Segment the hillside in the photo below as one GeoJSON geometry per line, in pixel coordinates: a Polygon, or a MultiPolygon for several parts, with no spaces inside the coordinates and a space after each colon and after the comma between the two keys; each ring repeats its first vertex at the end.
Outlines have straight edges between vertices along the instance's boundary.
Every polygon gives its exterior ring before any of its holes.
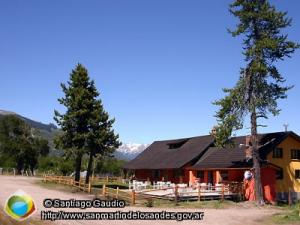
{"type": "MultiPolygon", "coordinates": [[[[48,124],[45,124],[25,117],[14,112],[3,110],[0,109],[0,117],[7,115],[14,115],[22,119],[23,120],[34,129],[34,133],[41,136],[49,141],[50,149],[50,154],[55,155],[59,155],[59,156],[63,154],[63,150],[56,150],[53,143],[54,138],[60,130],[53,124],[52,123],[48,124]]],[[[130,160],[134,158],[145,149],[149,145],[145,144],[130,143],[126,144],[125,142],[120,148],[116,150],[115,154],[114,154],[116,158],[124,160],[130,160]]]]}
{"type": "Polygon", "coordinates": [[[58,150],[56,150],[53,143],[54,137],[59,131],[59,129],[53,124],[43,124],[45,123],[35,121],[31,119],[25,117],[14,112],[4,110],[0,110],[0,117],[6,116],[9,115],[13,115],[25,121],[33,130],[34,134],[41,136],[43,138],[48,140],[50,149],[50,154],[55,155],[62,155],[62,151],[58,150]]]}

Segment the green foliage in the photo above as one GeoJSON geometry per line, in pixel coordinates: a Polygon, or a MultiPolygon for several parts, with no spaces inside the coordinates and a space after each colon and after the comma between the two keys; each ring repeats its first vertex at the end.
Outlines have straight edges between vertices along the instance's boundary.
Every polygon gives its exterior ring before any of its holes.
{"type": "Polygon", "coordinates": [[[256,125],[256,118],[267,118],[268,114],[278,115],[280,111],[277,106],[277,100],[287,98],[286,92],[292,87],[282,85],[286,81],[277,69],[275,63],[282,60],[286,57],[290,57],[293,52],[300,46],[296,43],[288,40],[288,36],[281,33],[282,29],[291,25],[291,19],[287,18],[287,12],[278,12],[274,6],[271,6],[267,0],[255,0],[251,1],[245,0],[236,0],[230,6],[230,12],[239,19],[236,29],[230,32],[233,36],[244,35],[243,45],[246,67],[241,69],[239,79],[235,86],[231,89],[223,89],[227,95],[222,99],[214,103],[221,108],[216,114],[218,122],[216,138],[218,146],[223,146],[229,138],[233,131],[242,128],[245,116],[250,113],[254,115],[252,125],[256,125]]]}
{"type": "Polygon", "coordinates": [[[76,162],[75,165],[75,180],[79,180],[83,154],[89,154],[89,158],[87,180],[88,180],[92,165],[93,157],[98,154],[103,155],[110,155],[121,144],[118,140],[118,135],[115,135],[112,126],[114,119],[109,119],[109,115],[104,109],[95,86],[94,81],[89,78],[87,69],[79,63],[70,75],[70,80],[67,85],[61,84],[65,97],[58,99],[59,103],[65,106],[66,110],[65,114],[61,114],[56,110],[54,119],[61,128],[62,132],[55,141],[57,147],[65,150],[65,155],[68,157],[74,157],[76,162]]]}
{"type": "Polygon", "coordinates": [[[65,84],[61,84],[62,89],[65,95],[63,98],[58,99],[59,103],[66,107],[66,114],[61,114],[55,110],[55,115],[54,119],[60,127],[62,131],[56,140],[55,139],[56,146],[65,149],[67,154],[79,154],[83,155],[86,151],[85,147],[86,141],[86,137],[89,132],[89,120],[91,117],[91,111],[93,107],[93,99],[97,94],[93,82],[89,80],[88,73],[86,69],[79,63],[73,71],[70,76],[70,80],[67,87],[65,84]]]}
{"type": "Polygon", "coordinates": [[[61,174],[65,176],[71,174],[73,171],[74,173],[74,164],[73,160],[64,158],[63,157],[49,156],[39,157],[38,170],[41,172],[51,172],[55,174],[61,174]]]}
{"type": "Polygon", "coordinates": [[[113,158],[109,157],[104,157],[101,159],[96,161],[95,172],[95,173],[100,174],[110,174],[116,176],[120,176],[122,173],[122,168],[124,164],[126,161],[113,158]]]}
{"type": "Polygon", "coordinates": [[[4,166],[13,165],[17,168],[18,174],[23,169],[31,169],[32,171],[37,167],[38,157],[41,155],[48,155],[49,151],[48,141],[35,136],[33,134],[30,126],[21,119],[13,115],[8,115],[0,118],[0,157],[3,162],[3,159],[8,159],[8,163],[4,162],[4,166]]]}

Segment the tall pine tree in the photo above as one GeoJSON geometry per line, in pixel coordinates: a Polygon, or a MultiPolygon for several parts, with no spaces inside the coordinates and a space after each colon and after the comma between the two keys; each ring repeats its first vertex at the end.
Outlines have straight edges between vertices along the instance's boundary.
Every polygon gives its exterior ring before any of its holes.
{"type": "Polygon", "coordinates": [[[243,128],[245,116],[250,115],[251,127],[251,142],[253,165],[255,172],[255,191],[256,201],[263,203],[263,196],[260,171],[261,165],[261,161],[259,155],[259,148],[257,128],[259,118],[263,118],[267,119],[268,114],[278,115],[280,111],[277,106],[277,100],[287,98],[287,92],[291,87],[284,85],[285,80],[276,67],[276,62],[283,60],[286,57],[290,57],[293,52],[300,46],[296,43],[288,40],[288,36],[282,33],[282,29],[291,25],[291,19],[287,18],[287,12],[280,12],[266,0],[236,0],[230,6],[230,12],[239,19],[236,29],[230,32],[234,37],[241,35],[244,37],[243,42],[243,53],[245,57],[246,67],[241,69],[239,79],[235,86],[231,89],[224,89],[227,97],[215,102],[221,108],[217,113],[218,125],[216,128],[216,140],[218,145],[224,146],[229,139],[233,131],[243,128]]]}
{"type": "Polygon", "coordinates": [[[64,84],[60,84],[65,95],[63,98],[58,99],[59,102],[66,107],[66,112],[62,114],[55,110],[55,116],[54,118],[63,131],[56,141],[57,146],[63,148],[67,157],[75,157],[75,180],[80,181],[80,174],[82,158],[87,153],[90,157],[87,175],[87,182],[91,168],[91,164],[95,155],[99,153],[105,154],[107,152],[112,152],[119,146],[118,137],[111,128],[114,120],[109,120],[109,116],[104,110],[100,99],[97,99],[99,94],[95,86],[94,81],[89,78],[87,69],[79,63],[72,72],[67,86],[64,84]],[[111,139],[107,138],[111,135],[111,139]]]}
{"type": "Polygon", "coordinates": [[[92,169],[93,161],[94,157],[99,156],[110,156],[114,151],[117,148],[122,144],[119,141],[119,136],[115,134],[114,129],[113,131],[112,126],[116,119],[110,119],[108,113],[104,109],[100,99],[95,101],[95,102],[90,123],[90,131],[88,137],[87,143],[89,151],[89,158],[86,179],[86,183],[89,183],[89,179],[92,169]]]}

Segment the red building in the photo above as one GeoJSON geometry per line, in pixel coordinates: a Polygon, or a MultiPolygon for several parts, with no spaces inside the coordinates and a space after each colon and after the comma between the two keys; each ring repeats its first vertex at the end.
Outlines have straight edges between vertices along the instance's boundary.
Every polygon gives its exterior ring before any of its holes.
{"type": "MultiPolygon", "coordinates": [[[[162,181],[170,181],[174,183],[186,183],[191,185],[196,182],[212,184],[234,182],[242,182],[244,178],[244,172],[251,169],[253,165],[247,146],[247,140],[246,136],[239,137],[235,137],[231,140],[233,144],[225,148],[219,148],[215,147],[213,135],[196,137],[174,140],[156,141],[134,159],[124,165],[124,172],[131,171],[135,174],[136,180],[162,181]]],[[[266,160],[268,154],[289,134],[285,132],[272,133],[259,135],[259,145],[264,146],[259,149],[261,159],[264,160],[261,171],[262,183],[265,193],[265,198],[270,201],[274,201],[276,197],[275,189],[277,176],[280,171],[280,167],[274,165],[266,160]]]]}

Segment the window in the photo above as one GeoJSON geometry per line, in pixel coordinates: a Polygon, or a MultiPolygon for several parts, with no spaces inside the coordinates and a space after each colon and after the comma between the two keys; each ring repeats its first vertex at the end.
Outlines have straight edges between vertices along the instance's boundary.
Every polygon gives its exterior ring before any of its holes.
{"type": "Polygon", "coordinates": [[[291,149],[291,159],[293,159],[300,160],[300,149],[291,149]]]}
{"type": "Polygon", "coordinates": [[[153,178],[155,179],[159,179],[160,177],[160,170],[154,170],[153,173],[153,178]]]}
{"type": "Polygon", "coordinates": [[[300,170],[295,170],[295,177],[296,179],[300,179],[300,170]]]}
{"type": "Polygon", "coordinates": [[[204,171],[197,171],[197,178],[201,179],[200,180],[200,182],[203,182],[204,180],[204,171]]]}
{"type": "Polygon", "coordinates": [[[166,144],[169,146],[169,149],[177,149],[184,145],[189,139],[184,139],[186,140],[183,140],[175,142],[170,143],[166,144]]]}
{"type": "Polygon", "coordinates": [[[228,171],[220,171],[221,182],[222,181],[228,181],[228,171]]]}
{"type": "Polygon", "coordinates": [[[273,151],[273,158],[283,158],[283,149],[281,148],[275,148],[273,151]]]}
{"type": "Polygon", "coordinates": [[[175,177],[177,177],[183,176],[184,173],[182,169],[179,169],[175,170],[175,175],[174,173],[175,177]]]}
{"type": "Polygon", "coordinates": [[[283,178],[283,170],[281,167],[280,169],[276,171],[276,179],[278,180],[282,180],[283,178]]]}

